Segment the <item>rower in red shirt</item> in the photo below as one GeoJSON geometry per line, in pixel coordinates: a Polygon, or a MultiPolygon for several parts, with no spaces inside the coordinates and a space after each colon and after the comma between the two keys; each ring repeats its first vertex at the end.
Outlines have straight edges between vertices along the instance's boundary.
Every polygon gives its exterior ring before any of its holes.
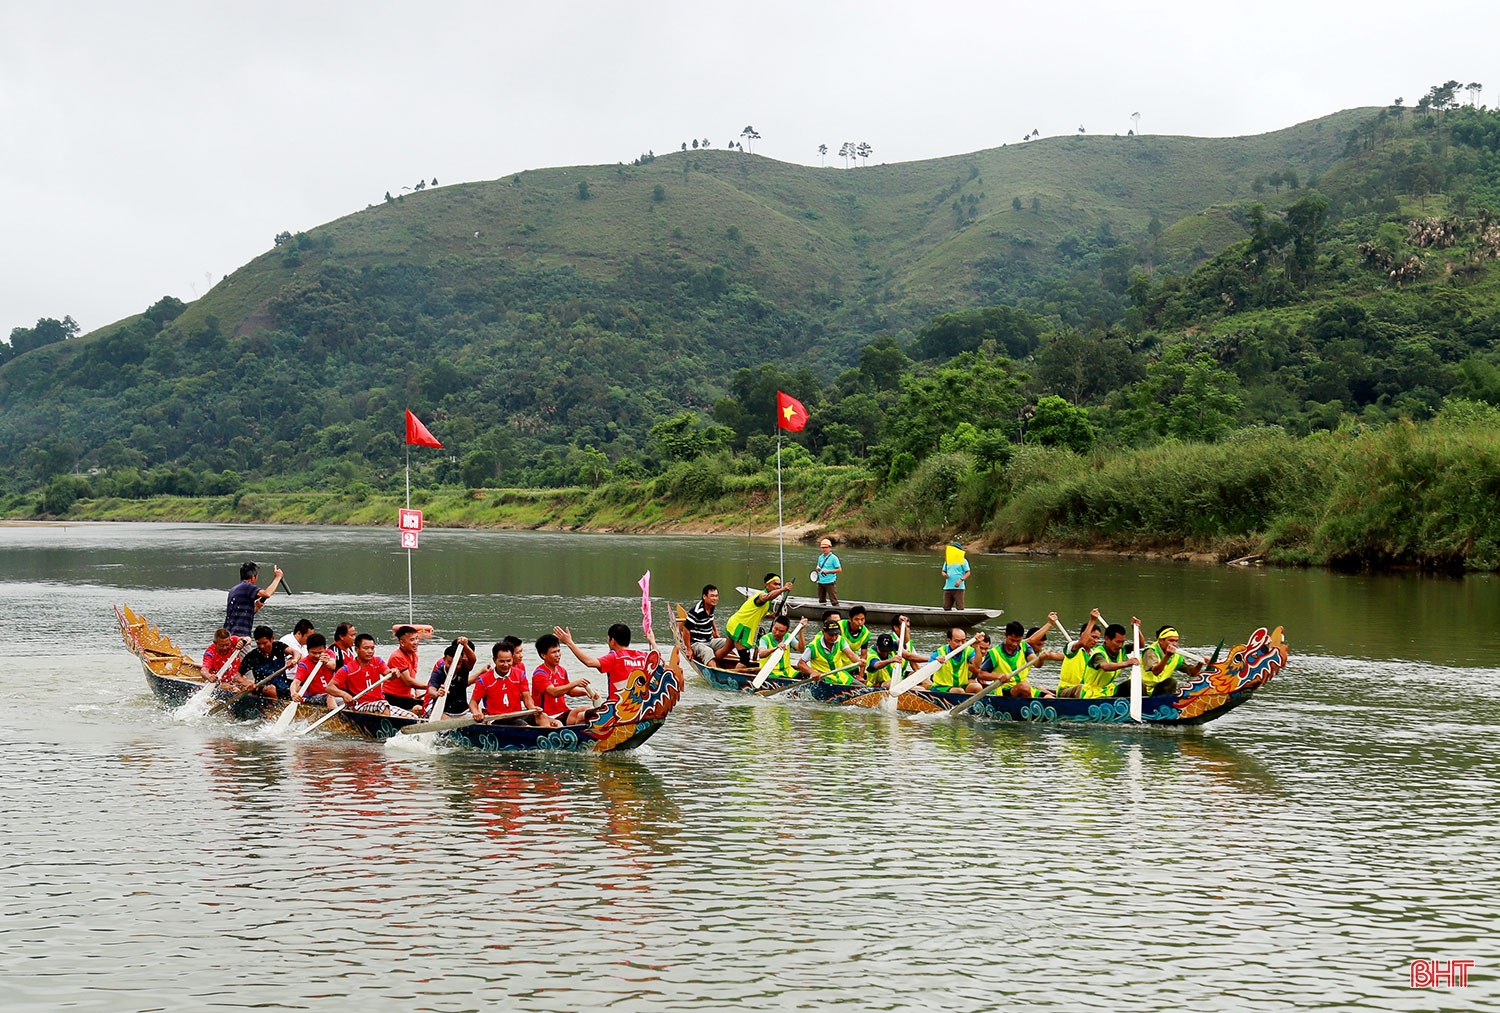
{"type": "Polygon", "coordinates": [[[248,646],[247,641],[243,638],[232,635],[226,628],[219,628],[214,635],[213,642],[204,653],[201,666],[206,681],[218,677],[221,684],[227,684],[235,681],[238,677],[238,657],[235,664],[229,664],[230,659],[234,657],[242,645],[248,646]]]}
{"type": "Polygon", "coordinates": [[[427,683],[418,674],[418,631],[414,626],[404,625],[394,630],[399,645],[386,661],[387,678],[382,690],[386,700],[392,705],[420,714],[423,708],[422,700],[425,696],[427,683]]]}
{"type": "Polygon", "coordinates": [[[561,642],[555,634],[544,634],[534,643],[542,662],[535,670],[532,677],[532,696],[541,706],[544,714],[564,724],[579,724],[588,720],[589,708],[568,708],[567,696],[574,692],[586,692],[597,706],[599,698],[586,679],[569,680],[566,670],[561,666],[561,642]]]}
{"type": "Polygon", "coordinates": [[[298,664],[293,679],[293,700],[297,702],[305,701],[316,706],[325,705],[327,701],[327,685],[334,672],[334,660],[332,651],[327,648],[326,639],[323,634],[311,633],[304,644],[307,654],[298,664]]]}
{"type": "Polygon", "coordinates": [[[380,686],[386,673],[385,663],[375,656],[375,645],[373,635],[360,633],[355,640],[356,657],[337,672],[326,686],[330,707],[339,701],[358,710],[377,713],[391,713],[391,705],[383,698],[375,695],[375,687],[380,686]]]}
{"type": "MultiPolygon", "coordinates": [[[[502,641],[492,647],[493,666],[476,679],[470,704],[470,713],[476,721],[484,721],[487,716],[511,714],[535,708],[524,672],[512,666],[513,653],[509,644],[502,641]]],[[[533,720],[532,716],[512,718],[503,723],[534,723],[544,727],[558,726],[558,722],[541,713],[533,720]]]]}
{"type": "MultiPolygon", "coordinates": [[[[585,666],[598,670],[608,678],[610,701],[617,701],[631,671],[645,670],[648,656],[639,650],[630,649],[631,633],[630,627],[622,623],[615,623],[607,630],[607,642],[611,650],[597,659],[581,651],[574,641],[568,628],[554,627],[553,633],[574,655],[585,666]]],[[[655,641],[650,641],[651,649],[656,650],[655,641]]]]}

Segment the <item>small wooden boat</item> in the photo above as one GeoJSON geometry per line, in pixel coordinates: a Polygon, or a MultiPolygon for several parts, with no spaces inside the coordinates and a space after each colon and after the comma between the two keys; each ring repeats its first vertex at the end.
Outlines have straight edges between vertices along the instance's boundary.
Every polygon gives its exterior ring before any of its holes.
{"type": "MultiPolygon", "coordinates": [[[[1002,609],[979,609],[947,610],[934,606],[907,605],[846,599],[838,606],[847,616],[847,609],[857,603],[866,609],[866,625],[879,630],[887,630],[897,617],[903,615],[909,617],[912,628],[948,628],[954,626],[969,628],[994,620],[1004,613],[1002,609]]],[[[832,606],[819,603],[816,597],[793,596],[787,597],[786,610],[793,617],[820,620],[825,610],[832,606]]],[[[746,597],[763,593],[763,589],[737,587],[738,591],[746,597]]]]}
{"type": "MultiPolygon", "coordinates": [[[[574,752],[624,751],[638,747],[659,729],[680,698],[683,683],[680,671],[664,664],[653,653],[651,671],[633,671],[618,699],[606,703],[590,723],[547,729],[531,725],[475,725],[435,733],[485,751],[556,750],[574,752]]],[[[178,708],[201,690],[207,681],[199,663],[178,649],[167,636],[126,606],[116,609],[117,619],[126,647],[140,659],[150,689],[167,707],[178,708]]],[[[409,718],[345,708],[322,725],[320,730],[382,741],[419,722],[409,718]]],[[[233,718],[244,721],[275,719],[287,703],[257,694],[242,696],[227,710],[233,718]]],[[[298,722],[319,720],[329,712],[324,708],[301,703],[295,716],[298,722]]]]}

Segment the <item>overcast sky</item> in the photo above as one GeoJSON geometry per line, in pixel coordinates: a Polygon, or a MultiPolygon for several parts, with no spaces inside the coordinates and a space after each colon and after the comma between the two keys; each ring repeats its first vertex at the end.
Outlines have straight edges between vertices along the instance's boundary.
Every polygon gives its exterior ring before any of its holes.
{"type": "Polygon", "coordinates": [[[1353,106],[1416,98],[1449,78],[1489,83],[1480,101],[1494,107],[1500,94],[1500,3],[1459,2],[1438,7],[1389,2],[1061,3],[769,0],[731,5],[702,0],[492,2],[91,2],[0,0],[0,333],[71,313],[86,331],[141,310],[166,293],[187,300],[270,245],[277,231],[306,229],[356,210],[424,177],[445,184],[494,178],[537,166],[625,162],[649,148],[660,154],[695,136],[721,146],[749,123],[761,133],[757,154],[816,166],[818,143],[869,141],[875,164],[955,154],[1017,141],[1028,131],[1125,133],[1138,110],[1142,132],[1222,136],[1264,132],[1353,106]]]}

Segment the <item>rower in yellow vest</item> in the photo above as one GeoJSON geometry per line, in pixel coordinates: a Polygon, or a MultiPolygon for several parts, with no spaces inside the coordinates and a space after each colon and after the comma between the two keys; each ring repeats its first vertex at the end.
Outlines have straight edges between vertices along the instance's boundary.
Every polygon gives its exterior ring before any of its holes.
{"type": "Polygon", "coordinates": [[[866,609],[860,605],[855,605],[848,610],[849,618],[840,622],[841,633],[852,649],[859,653],[862,659],[867,661],[873,633],[866,624],[866,609]]]}
{"type": "Polygon", "coordinates": [[[854,673],[862,664],[859,655],[852,650],[842,634],[841,626],[838,620],[830,619],[824,622],[822,634],[810,642],[797,660],[794,667],[807,678],[821,676],[824,682],[837,685],[864,684],[854,673]]]}
{"type": "Polygon", "coordinates": [[[1178,688],[1174,676],[1179,669],[1194,677],[1201,673],[1205,663],[1188,664],[1178,650],[1180,638],[1177,630],[1170,626],[1164,626],[1157,630],[1154,642],[1144,650],[1142,657],[1143,675],[1143,691],[1146,696],[1175,694],[1178,688]]]}
{"type": "Polygon", "coordinates": [[[784,586],[776,573],[766,573],[763,583],[765,591],[747,598],[726,623],[724,643],[716,650],[714,662],[716,667],[722,667],[723,659],[733,650],[738,650],[740,663],[744,667],[751,667],[750,656],[755,647],[759,633],[759,627],[774,600],[785,591],[789,591],[793,582],[788,580],[784,586]]]}
{"type": "Polygon", "coordinates": [[[1106,626],[1100,646],[1101,650],[1098,659],[1091,658],[1085,680],[1083,696],[1089,698],[1129,694],[1129,679],[1115,684],[1115,673],[1134,668],[1135,661],[1130,652],[1126,628],[1117,623],[1106,626]]]}
{"type": "Polygon", "coordinates": [[[927,661],[934,661],[954,651],[937,669],[925,684],[926,688],[942,693],[977,693],[982,688],[979,679],[973,674],[971,663],[975,656],[975,649],[972,645],[959,650],[969,639],[966,631],[958,627],[952,627],[949,632],[947,645],[932,653],[927,661]]]}
{"type": "Polygon", "coordinates": [[[874,648],[867,660],[865,682],[871,686],[883,686],[893,681],[898,681],[905,676],[908,663],[921,664],[929,659],[924,656],[902,649],[893,635],[883,633],[874,638],[874,648]]]}
{"type": "MultiPolygon", "coordinates": [[[[797,679],[795,659],[805,648],[803,632],[806,625],[806,619],[802,619],[797,627],[795,641],[787,644],[776,663],[768,674],[768,678],[785,679],[797,679]]],[[[761,665],[782,646],[783,641],[788,640],[789,628],[789,618],[783,614],[778,614],[773,618],[769,633],[761,637],[757,644],[757,656],[761,665]]]]}
{"type": "Polygon", "coordinates": [[[1098,609],[1094,609],[1077,639],[1069,642],[1064,649],[1057,693],[1058,697],[1075,698],[1082,697],[1089,661],[1097,651],[1101,623],[1098,609]]]}
{"type": "Polygon", "coordinates": [[[1035,664],[1038,659],[1035,648],[1042,643],[1055,618],[1055,614],[1028,639],[1024,625],[1016,620],[1006,625],[1002,642],[992,645],[986,635],[981,634],[983,640],[976,645],[976,650],[981,651],[972,667],[975,677],[989,686],[996,694],[1027,698],[1054,696],[1052,691],[1033,686],[1021,669],[1030,663],[1035,664]]]}

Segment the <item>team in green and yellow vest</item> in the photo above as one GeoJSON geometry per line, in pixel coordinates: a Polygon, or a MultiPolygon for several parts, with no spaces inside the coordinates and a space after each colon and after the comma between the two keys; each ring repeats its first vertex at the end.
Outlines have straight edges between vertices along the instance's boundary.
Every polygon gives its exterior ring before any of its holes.
{"type": "MultiPolygon", "coordinates": [[[[1117,674],[1135,667],[1124,626],[1105,623],[1096,608],[1076,639],[1070,640],[1061,652],[1043,650],[1046,636],[1053,628],[1063,629],[1056,613],[1049,613],[1045,624],[1029,631],[1019,622],[1008,623],[998,644],[982,631],[971,639],[961,627],[950,628],[946,646],[926,656],[914,652],[909,637],[909,624],[897,616],[890,633],[876,636],[867,625],[864,607],[853,606],[845,620],[835,608],[825,611],[820,633],[809,641],[802,636],[806,620],[793,632],[785,615],[773,615],[769,633],[754,639],[755,661],[741,655],[741,666],[756,668],[781,650],[769,677],[778,679],[817,678],[834,685],[877,686],[902,678],[923,663],[940,662],[922,687],[938,692],[975,694],[984,691],[1022,698],[1100,698],[1128,694],[1128,680],[1116,684],[1117,674]],[[1037,686],[1027,675],[1033,667],[1054,660],[1062,662],[1057,691],[1037,686]]],[[[1188,663],[1178,651],[1179,636],[1175,628],[1163,626],[1142,653],[1143,689],[1146,696],[1175,693],[1178,670],[1196,677],[1204,662],[1188,663]]],[[[765,591],[749,597],[729,622],[732,646],[746,646],[776,597],[789,588],[774,574],[766,574],[765,591]]]]}

